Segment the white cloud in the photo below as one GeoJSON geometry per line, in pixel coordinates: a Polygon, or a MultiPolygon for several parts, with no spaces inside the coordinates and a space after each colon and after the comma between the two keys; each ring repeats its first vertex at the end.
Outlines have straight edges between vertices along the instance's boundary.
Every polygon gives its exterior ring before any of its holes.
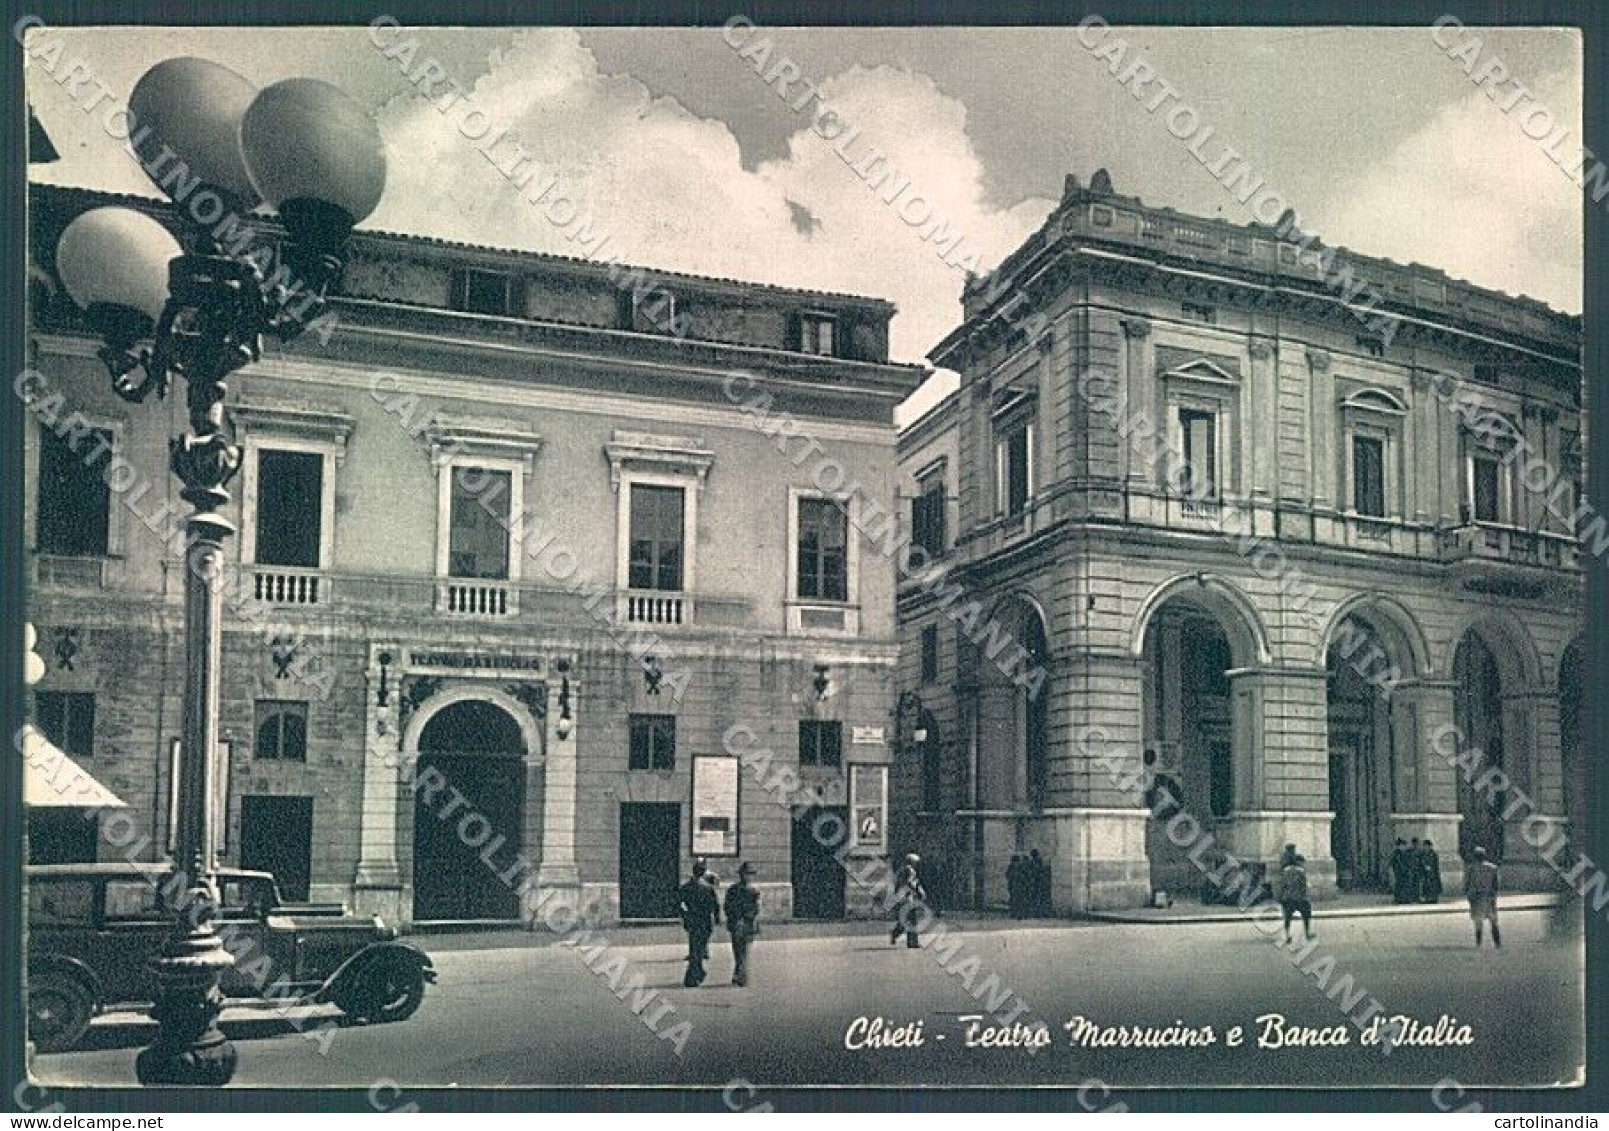
{"type": "MultiPolygon", "coordinates": [[[[1326,240],[1363,252],[1402,260],[1411,258],[1477,284],[1515,294],[1524,293],[1568,312],[1582,309],[1582,192],[1522,128],[1518,115],[1507,115],[1480,90],[1472,87],[1466,96],[1444,107],[1369,170],[1354,178],[1341,178],[1338,195],[1312,217],[1314,230],[1326,240]]],[[[1562,153],[1580,152],[1579,86],[1566,75],[1556,74],[1531,85],[1543,103],[1570,132],[1562,153]]]]}
{"type": "MultiPolygon", "coordinates": [[[[803,113],[786,157],[744,170],[737,140],[724,122],[696,117],[675,101],[656,97],[634,77],[602,74],[593,55],[573,29],[521,31],[473,88],[473,101],[532,151],[571,197],[583,203],[624,260],[675,270],[887,297],[901,308],[893,329],[893,353],[902,360],[917,360],[958,321],[963,275],[873,192],[811,127],[812,118],[803,113]]],[[[857,161],[877,147],[948,222],[989,267],[1040,224],[1053,202],[1032,200],[1002,210],[985,199],[983,167],[966,133],[965,108],[926,76],[886,67],[853,68],[822,83],[823,99],[863,132],[848,152],[857,161]]],[[[391,100],[379,117],[395,161],[385,198],[370,226],[573,255],[577,248],[460,134],[461,109],[444,114],[422,97],[408,93],[391,100]]],[[[754,76],[756,97],[776,97],[754,76]]]]}

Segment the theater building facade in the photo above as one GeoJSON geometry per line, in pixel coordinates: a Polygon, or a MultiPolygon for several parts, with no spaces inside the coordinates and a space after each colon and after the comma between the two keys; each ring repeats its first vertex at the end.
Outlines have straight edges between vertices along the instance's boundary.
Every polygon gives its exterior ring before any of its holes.
{"type": "Polygon", "coordinates": [[[1331,249],[1289,225],[1244,227],[1159,209],[1115,192],[1104,170],[1086,188],[1073,178],[1047,223],[989,277],[968,283],[964,322],[929,355],[961,375],[959,390],[901,433],[899,462],[914,538],[933,558],[899,583],[901,753],[894,788],[896,838],[918,847],[953,904],[1003,905],[1010,857],[1036,848],[1051,865],[1054,903],[1062,911],[1138,904],[1200,892],[1206,840],[1245,862],[1269,864],[1295,843],[1318,890],[1383,890],[1395,838],[1428,838],[1452,893],[1474,846],[1500,859],[1508,886],[1543,885],[1556,878],[1547,857],[1585,814],[1585,766],[1581,747],[1582,557],[1605,531],[1583,511],[1581,323],[1536,302],[1480,289],[1437,272],[1331,249]]]}
{"type": "MultiPolygon", "coordinates": [[[[841,817],[853,799],[873,815],[847,851],[884,856],[896,652],[894,564],[865,546],[835,489],[777,435],[812,436],[864,496],[895,505],[895,409],[925,371],[888,362],[889,303],[362,231],[354,237],[330,328],[271,349],[231,381],[228,401],[243,465],[233,484],[224,634],[225,863],[272,869],[290,898],[339,899],[399,922],[529,920],[532,889],[607,920],[666,918],[695,855],[731,879],[741,859],[756,863],[769,915],[841,916],[852,901],[840,862],[805,830],[823,813],[841,817]],[[724,736],[740,724],[792,771],[780,791],[739,763],[724,736]]],[[[26,448],[29,611],[48,670],[31,697],[34,721],[126,803],[154,858],[164,851],[183,684],[181,560],[170,535],[183,508],[167,469],[167,438],[181,429],[182,400],[131,406],[114,397],[91,338],[54,280],[52,249],[64,223],[105,196],[39,187],[33,189],[32,386],[26,448]]],[[[102,830],[99,856],[118,853],[102,830]]]]}

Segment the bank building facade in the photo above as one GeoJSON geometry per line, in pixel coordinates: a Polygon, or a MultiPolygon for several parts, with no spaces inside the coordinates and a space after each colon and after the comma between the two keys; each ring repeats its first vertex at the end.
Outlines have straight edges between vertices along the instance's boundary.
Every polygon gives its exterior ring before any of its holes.
{"type": "MultiPolygon", "coordinates": [[[[696,856],[731,880],[740,859],[756,863],[768,915],[843,916],[861,900],[811,822],[853,828],[840,854],[886,856],[897,655],[894,563],[861,539],[839,487],[895,507],[895,410],[926,370],[888,362],[889,303],[363,231],[353,237],[330,334],[310,332],[231,379],[228,404],[243,462],[233,486],[224,632],[224,863],[272,870],[290,899],[342,900],[400,923],[530,920],[521,888],[608,920],[673,917],[676,886],[696,856]],[[734,726],[791,772],[763,781],[740,762],[726,736],[734,726]],[[834,466],[799,460],[788,436],[812,438],[834,466]]],[[[33,722],[126,804],[154,859],[164,852],[183,684],[182,560],[168,535],[183,508],[166,465],[175,402],[131,407],[114,396],[89,334],[54,278],[53,250],[62,227],[83,209],[111,202],[165,216],[153,201],[36,186],[31,191],[31,414],[25,444],[29,609],[47,671],[30,696],[33,722]]],[[[114,858],[122,849],[82,815],[38,810],[29,824],[34,860],[114,858]]]]}
{"type": "Polygon", "coordinates": [[[1273,865],[1287,843],[1304,854],[1317,892],[1384,890],[1396,838],[1429,840],[1439,852],[1446,891],[1458,893],[1463,860],[1478,845],[1502,863],[1506,887],[1547,886],[1585,814],[1585,763],[1581,744],[1582,556],[1606,538],[1583,505],[1581,322],[1536,302],[1475,287],[1435,270],[1331,249],[1291,224],[1242,226],[1180,214],[1117,192],[1103,170],[1086,186],[1073,177],[1045,225],[965,294],[965,319],[929,356],[960,375],[959,390],[902,431],[898,458],[918,562],[899,582],[901,759],[894,780],[895,838],[920,850],[935,886],[952,906],[1002,907],[1011,857],[1037,850],[1050,865],[1053,906],[1062,912],[1136,905],[1200,892],[1205,843],[1251,865],[1273,865]]]}

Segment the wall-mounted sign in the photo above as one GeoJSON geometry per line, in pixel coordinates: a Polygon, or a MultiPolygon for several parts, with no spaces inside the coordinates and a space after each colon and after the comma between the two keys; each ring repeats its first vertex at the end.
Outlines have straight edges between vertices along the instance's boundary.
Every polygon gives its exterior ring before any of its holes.
{"type": "Polygon", "coordinates": [[[539,672],[545,669],[545,657],[538,655],[503,652],[479,652],[433,650],[410,652],[409,663],[412,668],[422,668],[460,670],[482,670],[539,672]]]}
{"type": "Polygon", "coordinates": [[[858,849],[881,851],[887,848],[887,766],[883,764],[850,763],[850,807],[852,830],[852,846],[858,849]]]}
{"type": "Polygon", "coordinates": [[[739,852],[738,802],[739,798],[739,758],[732,756],[701,755],[693,758],[693,783],[691,849],[693,856],[736,856],[739,852]]]}
{"type": "Polygon", "coordinates": [[[885,728],[881,726],[852,726],[852,745],[868,745],[881,746],[885,745],[885,728]]]}

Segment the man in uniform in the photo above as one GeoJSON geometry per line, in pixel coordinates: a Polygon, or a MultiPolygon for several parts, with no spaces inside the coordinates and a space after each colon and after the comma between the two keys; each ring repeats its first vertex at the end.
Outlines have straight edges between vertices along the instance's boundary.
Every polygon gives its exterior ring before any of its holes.
{"type": "Polygon", "coordinates": [[[1050,869],[1037,848],[1031,851],[1027,863],[1028,889],[1030,896],[1028,902],[1031,915],[1037,917],[1049,916],[1051,899],[1050,885],[1050,869]]]}
{"type": "Polygon", "coordinates": [[[748,952],[753,939],[759,932],[758,919],[760,908],[760,896],[752,881],[757,869],[751,862],[744,862],[739,869],[737,882],[727,889],[724,900],[724,909],[734,957],[732,984],[736,986],[746,986],[748,982],[748,952]]]}
{"type": "Polygon", "coordinates": [[[700,985],[705,980],[709,938],[720,921],[720,908],[714,889],[707,876],[707,865],[702,858],[693,864],[692,877],[678,889],[681,918],[689,940],[686,972],[684,976],[684,986],[690,988],[700,985]]]}
{"type": "Polygon", "coordinates": [[[1024,919],[1024,857],[1020,854],[1014,854],[1006,870],[1009,909],[1011,917],[1015,919],[1024,919]]]}
{"type": "Polygon", "coordinates": [[[1477,948],[1482,944],[1484,923],[1489,920],[1494,947],[1501,948],[1501,941],[1497,913],[1497,899],[1499,888],[1499,874],[1497,866],[1489,861],[1484,848],[1476,846],[1473,851],[1473,859],[1465,874],[1465,890],[1474,926],[1477,948]]]}
{"type": "Polygon", "coordinates": [[[1443,890],[1439,857],[1432,843],[1427,839],[1422,843],[1423,859],[1423,887],[1422,896],[1424,903],[1438,903],[1443,890]]]}
{"type": "Polygon", "coordinates": [[[1391,879],[1394,904],[1405,904],[1411,902],[1414,888],[1413,879],[1413,868],[1406,841],[1399,836],[1389,857],[1388,863],[1391,879]]]}

